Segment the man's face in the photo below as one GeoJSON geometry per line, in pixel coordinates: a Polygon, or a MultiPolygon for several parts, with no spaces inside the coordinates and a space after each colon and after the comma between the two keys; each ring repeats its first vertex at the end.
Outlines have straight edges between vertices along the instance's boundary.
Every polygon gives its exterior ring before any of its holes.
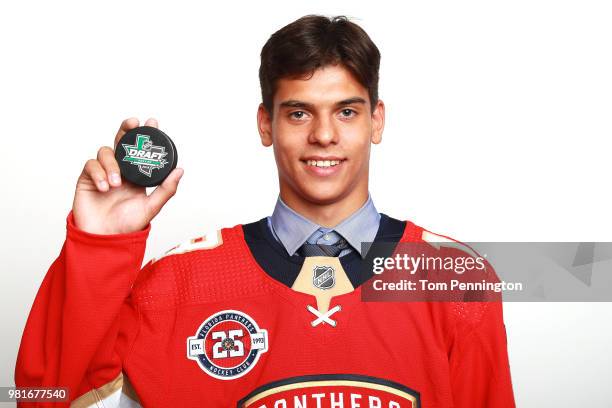
{"type": "Polygon", "coordinates": [[[277,83],[277,90],[274,96],[272,118],[261,104],[258,113],[258,122],[262,143],[266,146],[273,145],[279,175],[281,198],[290,205],[299,202],[318,205],[331,204],[345,199],[354,200],[359,207],[364,203],[368,193],[369,157],[371,143],[380,143],[384,123],[384,104],[380,100],[372,113],[367,89],[360,84],[347,69],[340,65],[333,65],[317,69],[309,79],[280,79],[277,83]]]}

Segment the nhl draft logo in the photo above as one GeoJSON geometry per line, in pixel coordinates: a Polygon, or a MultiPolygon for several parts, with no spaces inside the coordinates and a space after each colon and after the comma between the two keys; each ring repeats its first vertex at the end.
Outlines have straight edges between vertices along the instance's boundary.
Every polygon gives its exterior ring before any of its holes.
{"type": "Polygon", "coordinates": [[[268,340],[267,331],[259,328],[256,322],[249,316],[242,312],[234,310],[224,310],[212,315],[205,320],[198,329],[195,336],[187,337],[187,358],[196,361],[202,370],[213,377],[222,380],[232,380],[243,376],[253,368],[261,355],[268,350],[268,340]]]}
{"type": "Polygon", "coordinates": [[[318,288],[324,290],[330,289],[334,287],[335,283],[335,272],[333,267],[329,266],[316,266],[313,270],[313,285],[318,288]]]}
{"type": "Polygon", "coordinates": [[[137,134],[136,145],[122,144],[126,154],[123,159],[123,161],[129,162],[133,165],[138,166],[139,172],[151,178],[152,170],[155,169],[162,169],[168,161],[163,158],[168,154],[163,146],[156,146],[150,141],[150,137],[147,135],[137,134]]]}

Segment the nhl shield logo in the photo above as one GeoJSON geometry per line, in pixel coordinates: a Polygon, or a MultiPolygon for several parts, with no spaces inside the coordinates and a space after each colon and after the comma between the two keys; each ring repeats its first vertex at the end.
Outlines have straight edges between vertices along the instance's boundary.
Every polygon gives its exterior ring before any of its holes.
{"type": "Polygon", "coordinates": [[[335,272],[333,267],[329,266],[316,266],[313,270],[313,285],[318,288],[324,290],[330,289],[334,287],[335,283],[335,272]]]}

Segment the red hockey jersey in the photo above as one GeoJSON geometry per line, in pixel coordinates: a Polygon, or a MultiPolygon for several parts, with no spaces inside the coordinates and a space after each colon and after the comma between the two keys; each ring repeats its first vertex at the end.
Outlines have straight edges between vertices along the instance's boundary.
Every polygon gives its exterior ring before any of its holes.
{"type": "MultiPolygon", "coordinates": [[[[69,213],[66,240],[60,254],[46,274],[27,321],[18,356],[15,375],[16,386],[68,386],[72,406],[219,407],[269,408],[318,407],[409,407],[413,408],[514,407],[501,302],[361,302],[361,279],[356,271],[362,259],[356,254],[321,260],[290,256],[273,237],[264,220],[211,233],[175,247],[159,259],[152,259],[141,269],[149,228],[139,232],[108,236],[89,234],[76,228],[69,213]],[[341,291],[325,297],[301,289],[305,269],[316,271],[311,283],[323,290],[335,268],[335,284],[341,291]]],[[[425,229],[410,222],[402,222],[383,214],[375,242],[422,242],[425,229]]],[[[52,404],[20,403],[24,407],[52,404]]]]}

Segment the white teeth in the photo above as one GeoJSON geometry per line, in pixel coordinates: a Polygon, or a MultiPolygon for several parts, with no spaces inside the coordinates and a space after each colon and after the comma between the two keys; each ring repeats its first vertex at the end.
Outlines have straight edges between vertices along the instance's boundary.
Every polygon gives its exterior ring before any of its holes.
{"type": "Polygon", "coordinates": [[[320,161],[312,160],[307,160],[307,165],[311,166],[322,167],[329,167],[334,166],[340,164],[341,160],[318,160],[320,161]]]}

